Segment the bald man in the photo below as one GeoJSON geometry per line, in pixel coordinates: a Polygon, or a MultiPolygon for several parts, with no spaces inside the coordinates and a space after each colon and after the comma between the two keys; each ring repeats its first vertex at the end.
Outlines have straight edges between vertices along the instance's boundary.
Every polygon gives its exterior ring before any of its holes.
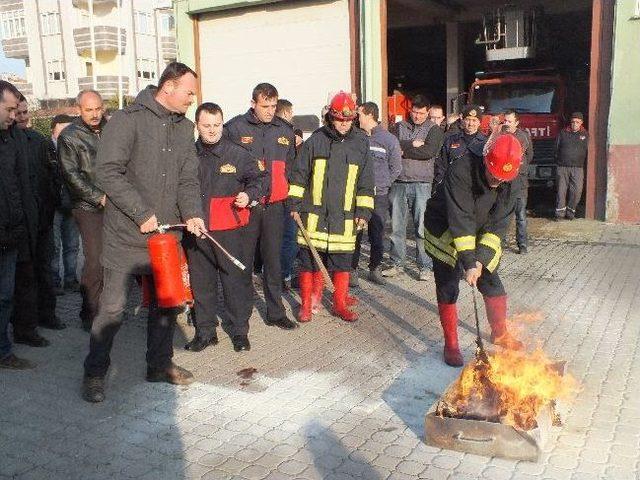
{"type": "Polygon", "coordinates": [[[76,221],[80,232],[85,260],[81,277],[80,286],[83,301],[80,313],[81,325],[86,331],[90,330],[98,309],[98,301],[102,290],[103,274],[101,263],[103,214],[106,197],[95,181],[95,165],[98,142],[105,123],[103,100],[98,92],[91,90],[83,90],[76,96],[76,101],[79,117],[60,133],[57,143],[59,158],[65,183],[68,188],[72,201],[72,214],[76,221]]]}

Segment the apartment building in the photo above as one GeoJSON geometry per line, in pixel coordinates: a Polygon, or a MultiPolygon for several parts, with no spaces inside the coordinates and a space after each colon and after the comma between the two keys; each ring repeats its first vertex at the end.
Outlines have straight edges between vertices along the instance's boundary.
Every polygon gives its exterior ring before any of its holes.
{"type": "Polygon", "coordinates": [[[149,84],[155,84],[165,65],[176,58],[175,26],[171,0],[0,0],[0,29],[5,57],[25,60],[26,66],[26,84],[18,86],[26,93],[41,100],[72,99],[80,89],[95,88],[106,98],[117,96],[119,91],[124,95],[134,96],[149,84]]]}

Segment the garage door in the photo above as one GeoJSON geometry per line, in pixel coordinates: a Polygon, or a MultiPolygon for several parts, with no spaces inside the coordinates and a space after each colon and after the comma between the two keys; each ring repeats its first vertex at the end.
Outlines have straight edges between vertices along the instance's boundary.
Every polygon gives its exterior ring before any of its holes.
{"type": "Polygon", "coordinates": [[[263,7],[239,9],[202,15],[199,26],[202,100],[220,103],[227,119],[234,115],[245,112],[249,106],[252,88],[261,81],[274,84],[282,97],[293,102],[296,115],[320,115],[321,107],[326,104],[328,93],[340,90],[351,90],[348,0],[284,2],[263,7]]]}

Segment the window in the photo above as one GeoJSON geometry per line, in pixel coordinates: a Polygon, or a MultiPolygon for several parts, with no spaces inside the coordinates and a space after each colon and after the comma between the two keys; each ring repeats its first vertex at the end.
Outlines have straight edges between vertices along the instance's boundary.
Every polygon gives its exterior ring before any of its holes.
{"type": "Polygon", "coordinates": [[[85,68],[86,76],[91,77],[93,76],[93,66],[92,62],[85,62],[85,68]]]}
{"type": "Polygon", "coordinates": [[[52,35],[60,33],[60,17],[58,12],[49,12],[47,13],[42,13],[41,17],[42,35],[52,35]]]}
{"type": "Polygon", "coordinates": [[[155,60],[147,59],[137,59],[137,76],[142,79],[149,80],[155,80],[156,76],[156,64],[155,60]]]}
{"type": "Polygon", "coordinates": [[[161,14],[160,18],[161,22],[161,30],[163,35],[173,35],[175,28],[175,20],[173,14],[164,13],[166,14],[161,14]]]}
{"type": "Polygon", "coordinates": [[[136,32],[142,34],[153,34],[153,25],[151,13],[139,11],[134,12],[136,32]]]}
{"type": "Polygon", "coordinates": [[[512,109],[519,113],[555,113],[558,109],[558,104],[557,86],[552,83],[520,83],[488,84],[476,85],[472,100],[474,104],[484,105],[486,113],[496,114],[507,109],[512,109]]]}
{"type": "Polygon", "coordinates": [[[52,60],[47,62],[48,80],[51,81],[60,81],[65,80],[66,76],[64,69],[64,65],[62,60],[52,60]]]}
{"type": "Polygon", "coordinates": [[[12,11],[5,11],[0,14],[0,24],[2,36],[3,39],[9,39],[22,37],[26,36],[25,22],[23,10],[14,10],[12,11]]]}

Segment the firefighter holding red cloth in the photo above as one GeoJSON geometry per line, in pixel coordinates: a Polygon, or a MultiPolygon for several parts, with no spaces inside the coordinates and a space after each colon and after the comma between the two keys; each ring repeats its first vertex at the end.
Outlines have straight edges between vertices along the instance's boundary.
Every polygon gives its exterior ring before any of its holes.
{"type": "MultiPolygon", "coordinates": [[[[355,321],[358,315],[348,307],[356,302],[348,293],[350,268],[358,230],[364,228],[372,213],[374,206],[373,162],[370,156],[368,139],[362,130],[353,127],[353,121],[357,115],[356,106],[351,96],[341,91],[332,99],[324,126],[314,132],[304,144],[290,173],[289,204],[292,216],[299,214],[312,244],[318,252],[327,268],[331,272],[335,290],[333,297],[333,314],[347,321],[355,321]]],[[[300,293],[302,302],[298,318],[299,322],[309,322],[321,299],[323,286],[323,279],[302,234],[298,233],[297,243],[301,246],[299,257],[301,264],[299,275],[300,293]]]]}
{"type": "Polygon", "coordinates": [[[463,279],[474,288],[478,288],[483,295],[487,316],[491,329],[491,341],[496,345],[512,349],[521,349],[523,345],[509,333],[506,326],[507,296],[497,270],[502,254],[501,244],[514,209],[519,186],[519,182],[512,182],[518,175],[522,154],[522,148],[517,138],[510,134],[501,134],[498,122],[492,122],[493,133],[484,147],[482,156],[475,148],[454,161],[448,168],[444,181],[437,186],[435,193],[428,202],[425,217],[425,246],[434,263],[434,273],[439,314],[444,334],[444,362],[451,366],[463,366],[463,360],[458,343],[457,325],[458,319],[456,303],[459,293],[459,282],[463,279]]]}
{"type": "Polygon", "coordinates": [[[236,116],[227,122],[224,129],[225,135],[235,143],[249,150],[259,162],[260,168],[266,172],[263,183],[262,196],[259,203],[252,210],[251,225],[255,226],[258,236],[258,248],[255,254],[261,259],[263,272],[263,285],[266,307],[266,324],[286,330],[291,330],[297,327],[297,323],[287,318],[282,298],[282,279],[280,257],[283,236],[285,212],[284,205],[288,191],[287,175],[290,163],[295,159],[295,136],[292,126],[275,115],[278,98],[278,91],[272,84],[262,83],[256,86],[252,93],[251,108],[244,114],[236,116]]]}
{"type": "MultiPolygon", "coordinates": [[[[256,241],[246,241],[255,237],[256,233],[250,231],[249,221],[251,213],[249,205],[260,198],[263,175],[257,163],[248,151],[222,136],[223,126],[223,113],[220,107],[213,103],[204,103],[197,108],[195,115],[196,125],[199,135],[196,145],[199,161],[199,175],[205,223],[210,233],[232,255],[248,267],[256,241]]],[[[221,282],[226,309],[233,325],[232,342],[235,351],[250,350],[250,343],[248,338],[249,322],[253,307],[253,293],[250,269],[242,271],[208,239],[188,236],[183,241],[187,255],[194,298],[194,320],[196,332],[194,337],[184,348],[196,352],[218,343],[216,328],[218,324],[217,312],[218,278],[221,282]]]]}

